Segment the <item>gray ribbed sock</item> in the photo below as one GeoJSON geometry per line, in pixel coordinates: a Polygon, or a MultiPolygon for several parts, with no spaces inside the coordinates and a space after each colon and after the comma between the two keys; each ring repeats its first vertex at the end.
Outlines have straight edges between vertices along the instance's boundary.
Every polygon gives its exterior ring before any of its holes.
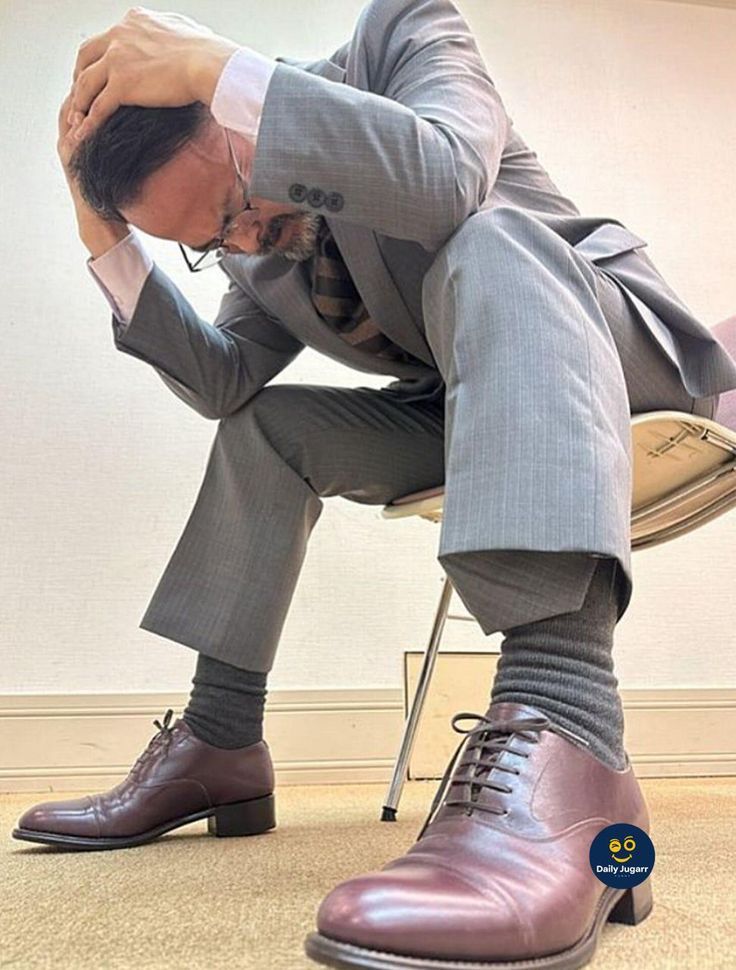
{"type": "Polygon", "coordinates": [[[236,748],[256,743],[262,739],[263,717],[266,692],[266,673],[245,670],[231,665],[199,652],[190,698],[182,717],[199,739],[220,748],[236,748]]]}
{"type": "Polygon", "coordinates": [[[613,671],[613,633],[617,621],[619,589],[617,559],[598,559],[582,609],[503,631],[502,651],[491,693],[491,700],[525,703],[538,708],[557,722],[588,740],[593,754],[613,768],[623,768],[626,762],[623,740],[624,718],[617,679],[613,671]]]}

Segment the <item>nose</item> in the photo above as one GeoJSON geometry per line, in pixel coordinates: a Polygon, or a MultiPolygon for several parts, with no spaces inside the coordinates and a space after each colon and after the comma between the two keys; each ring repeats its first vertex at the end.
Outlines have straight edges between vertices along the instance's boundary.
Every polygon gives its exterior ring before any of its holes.
{"type": "Polygon", "coordinates": [[[254,222],[247,226],[243,227],[237,226],[229,235],[226,242],[228,251],[233,251],[251,254],[257,253],[259,245],[258,238],[261,228],[260,223],[254,222]]]}

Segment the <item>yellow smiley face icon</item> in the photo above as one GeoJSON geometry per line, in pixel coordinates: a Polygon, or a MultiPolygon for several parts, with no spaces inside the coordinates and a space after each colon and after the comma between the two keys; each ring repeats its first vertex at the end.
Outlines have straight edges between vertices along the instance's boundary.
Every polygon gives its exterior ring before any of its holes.
{"type": "Polygon", "coordinates": [[[609,849],[614,860],[621,863],[628,862],[632,857],[632,853],[636,847],[636,843],[632,836],[627,836],[623,842],[623,846],[619,839],[614,838],[609,841],[609,849]],[[629,853],[625,858],[619,858],[615,853],[619,853],[623,850],[629,853]]]}

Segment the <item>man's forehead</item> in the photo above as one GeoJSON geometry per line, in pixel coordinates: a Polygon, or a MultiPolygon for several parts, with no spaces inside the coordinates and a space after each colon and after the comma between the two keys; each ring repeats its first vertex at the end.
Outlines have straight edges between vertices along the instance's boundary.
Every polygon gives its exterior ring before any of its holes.
{"type": "Polygon", "coordinates": [[[197,149],[188,146],[145,179],[136,203],[125,208],[123,215],[145,232],[165,238],[199,242],[211,238],[220,226],[228,194],[229,184],[220,166],[215,166],[197,149]]]}
{"type": "Polygon", "coordinates": [[[158,176],[165,179],[168,175],[179,175],[183,177],[186,173],[200,174],[205,171],[209,173],[222,172],[225,167],[225,159],[223,155],[214,151],[215,146],[209,136],[202,135],[182,145],[171,158],[152,174],[151,178],[158,176]]]}

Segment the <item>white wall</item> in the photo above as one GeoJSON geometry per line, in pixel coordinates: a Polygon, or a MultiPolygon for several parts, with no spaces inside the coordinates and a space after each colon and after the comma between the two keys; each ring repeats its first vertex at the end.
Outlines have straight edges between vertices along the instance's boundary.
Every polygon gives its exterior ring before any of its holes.
{"type": "MultiPolygon", "coordinates": [[[[122,16],[128,5],[107,0],[63,4],[7,2],[0,7],[2,272],[0,411],[4,460],[0,474],[0,693],[185,690],[196,657],[192,651],[136,627],[195,501],[215,427],[179,402],[147,365],[114,350],[106,305],[88,275],[55,153],[56,113],[68,89],[77,44],[122,16]]],[[[652,0],[465,0],[459,3],[479,38],[489,69],[516,125],[558,183],[584,213],[613,215],[649,241],[649,254],[684,299],[708,325],[736,312],[733,173],[736,139],[732,94],[736,86],[736,9],[652,0]]],[[[312,542],[270,682],[273,687],[400,686],[400,651],[423,647],[442,574],[434,556],[440,528],[422,521],[382,522],[377,509],[329,498],[312,542]]],[[[636,589],[631,607],[618,629],[617,669],[623,687],[736,686],[733,581],[736,514],[670,544],[634,555],[636,589]]],[[[362,4],[356,0],[278,0],[267,6],[255,0],[180,1],[172,6],[269,55],[326,56],[349,37],[362,4]]],[[[190,278],[174,245],[150,240],[154,256],[206,317],[212,318],[222,286],[218,271],[190,278]]],[[[385,383],[306,351],[279,380],[378,386],[385,383]]],[[[464,624],[449,625],[448,645],[483,648],[499,642],[464,624]]]]}

